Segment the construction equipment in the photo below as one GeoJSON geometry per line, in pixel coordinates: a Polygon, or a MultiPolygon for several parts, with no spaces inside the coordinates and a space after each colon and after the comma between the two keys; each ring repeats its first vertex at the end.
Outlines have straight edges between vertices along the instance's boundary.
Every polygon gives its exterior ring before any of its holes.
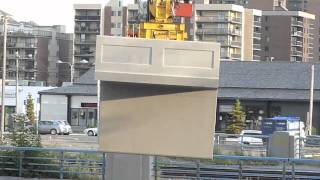
{"type": "Polygon", "coordinates": [[[146,22],[140,23],[139,28],[138,37],[150,39],[176,40],[183,40],[187,39],[187,34],[185,31],[185,24],[181,23],[181,19],[188,18],[192,16],[192,5],[191,1],[187,0],[183,1],[171,0],[147,0],[147,17],[146,22]],[[175,17],[179,17],[181,18],[179,23],[174,23],[173,18],[175,17]]]}

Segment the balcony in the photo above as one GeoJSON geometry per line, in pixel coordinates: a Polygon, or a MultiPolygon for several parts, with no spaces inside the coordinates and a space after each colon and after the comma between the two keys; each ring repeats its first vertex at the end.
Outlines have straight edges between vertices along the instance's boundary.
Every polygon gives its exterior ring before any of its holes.
{"type": "Polygon", "coordinates": [[[206,28],[202,29],[197,29],[196,32],[198,34],[209,34],[207,35],[214,34],[227,34],[241,36],[241,31],[233,29],[223,28],[206,28]]]}
{"type": "Polygon", "coordinates": [[[304,44],[300,41],[292,41],[291,44],[291,46],[295,46],[302,47],[303,45],[304,44]]]}
{"type": "Polygon", "coordinates": [[[291,51],[291,56],[295,56],[302,57],[303,55],[304,54],[300,51],[291,51]]]}
{"type": "Polygon", "coordinates": [[[253,55],[253,60],[260,61],[261,60],[261,56],[257,55],[253,55]]]}
{"type": "Polygon", "coordinates": [[[241,59],[241,54],[233,53],[231,55],[232,60],[233,59],[241,59]]]}
{"type": "Polygon", "coordinates": [[[253,44],[253,50],[261,50],[261,45],[259,44],[253,44]]]}
{"type": "Polygon", "coordinates": [[[241,24],[241,18],[232,17],[228,16],[224,17],[220,16],[198,16],[195,18],[197,22],[217,22],[236,23],[241,24]]]}
{"type": "Polygon", "coordinates": [[[94,15],[96,16],[92,15],[76,15],[75,17],[75,21],[100,21],[100,15],[94,15]]]}
{"type": "Polygon", "coordinates": [[[262,23],[259,21],[254,21],[254,26],[257,27],[261,27],[262,23]]]}
{"type": "Polygon", "coordinates": [[[75,51],[75,53],[74,53],[76,57],[94,57],[95,55],[93,51],[75,51]]]}
{"type": "Polygon", "coordinates": [[[79,45],[83,44],[94,45],[96,44],[96,41],[94,40],[76,40],[75,39],[74,44],[79,45]]]}
{"type": "Polygon", "coordinates": [[[25,31],[27,32],[22,31],[8,32],[8,37],[30,37],[28,38],[37,37],[52,37],[52,32],[48,31],[32,30],[34,31],[25,31]]]}
{"type": "Polygon", "coordinates": [[[95,29],[91,28],[75,28],[75,33],[87,33],[100,34],[100,29],[98,28],[95,29]]]}
{"type": "Polygon", "coordinates": [[[302,21],[292,20],[291,25],[294,26],[303,27],[303,22],[302,21]]]}
{"type": "Polygon", "coordinates": [[[303,32],[299,31],[295,31],[293,32],[292,32],[291,36],[299,37],[303,37],[303,32]]]}
{"type": "Polygon", "coordinates": [[[259,32],[253,32],[253,38],[257,39],[261,39],[261,33],[259,32]]]}
{"type": "Polygon", "coordinates": [[[241,47],[241,42],[240,41],[236,41],[228,40],[230,41],[226,40],[217,40],[217,43],[218,41],[221,45],[222,46],[230,46],[237,47],[241,47]]]}
{"type": "Polygon", "coordinates": [[[8,42],[7,45],[8,49],[13,48],[22,48],[31,49],[35,49],[37,48],[37,44],[35,43],[18,43],[8,42]]]}

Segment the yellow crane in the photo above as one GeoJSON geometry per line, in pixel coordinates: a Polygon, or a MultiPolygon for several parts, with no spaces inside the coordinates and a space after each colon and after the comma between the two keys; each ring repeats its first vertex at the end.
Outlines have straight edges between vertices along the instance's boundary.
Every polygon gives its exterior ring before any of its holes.
{"type": "Polygon", "coordinates": [[[183,17],[183,18],[192,16],[192,6],[191,2],[187,1],[163,0],[148,0],[147,4],[148,12],[147,10],[148,16],[146,22],[140,23],[138,37],[143,38],[152,39],[175,40],[183,40],[187,39],[187,34],[185,31],[185,23],[173,23],[173,17],[183,17]]]}

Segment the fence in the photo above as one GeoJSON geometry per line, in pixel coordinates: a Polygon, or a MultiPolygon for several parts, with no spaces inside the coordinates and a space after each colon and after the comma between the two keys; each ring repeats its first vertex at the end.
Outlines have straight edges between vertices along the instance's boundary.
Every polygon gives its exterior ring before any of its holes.
{"type": "MultiPolygon", "coordinates": [[[[221,133],[216,133],[214,137],[214,146],[215,154],[226,155],[234,155],[257,156],[261,156],[263,157],[267,156],[269,145],[269,141],[270,137],[261,135],[237,135],[221,133]]],[[[320,136],[308,136],[306,137],[302,137],[296,138],[296,148],[295,152],[297,157],[306,158],[320,158],[320,136]]]]}
{"type": "Polygon", "coordinates": [[[31,177],[44,178],[46,177],[63,179],[66,178],[71,179],[75,178],[78,179],[105,179],[106,153],[93,150],[66,149],[50,148],[21,147],[12,147],[0,146],[0,175],[3,176],[31,177]]]}
{"type": "Polygon", "coordinates": [[[233,156],[214,155],[214,161],[210,162],[202,162],[199,160],[167,160],[169,159],[159,160],[159,157],[154,160],[153,174],[154,180],[162,180],[167,179],[174,180],[201,180],[234,179],[311,179],[320,179],[320,174],[319,170],[320,166],[320,160],[299,159],[268,157],[255,157],[233,156]]]}

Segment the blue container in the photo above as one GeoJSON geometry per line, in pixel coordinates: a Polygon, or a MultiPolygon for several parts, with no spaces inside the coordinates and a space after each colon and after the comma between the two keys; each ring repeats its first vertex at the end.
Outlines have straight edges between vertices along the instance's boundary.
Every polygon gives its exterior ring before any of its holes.
{"type": "Polygon", "coordinates": [[[262,128],[261,126],[262,134],[265,135],[269,135],[276,131],[299,131],[300,127],[300,119],[299,117],[285,116],[276,116],[272,118],[266,118],[262,120],[262,128]]]}

